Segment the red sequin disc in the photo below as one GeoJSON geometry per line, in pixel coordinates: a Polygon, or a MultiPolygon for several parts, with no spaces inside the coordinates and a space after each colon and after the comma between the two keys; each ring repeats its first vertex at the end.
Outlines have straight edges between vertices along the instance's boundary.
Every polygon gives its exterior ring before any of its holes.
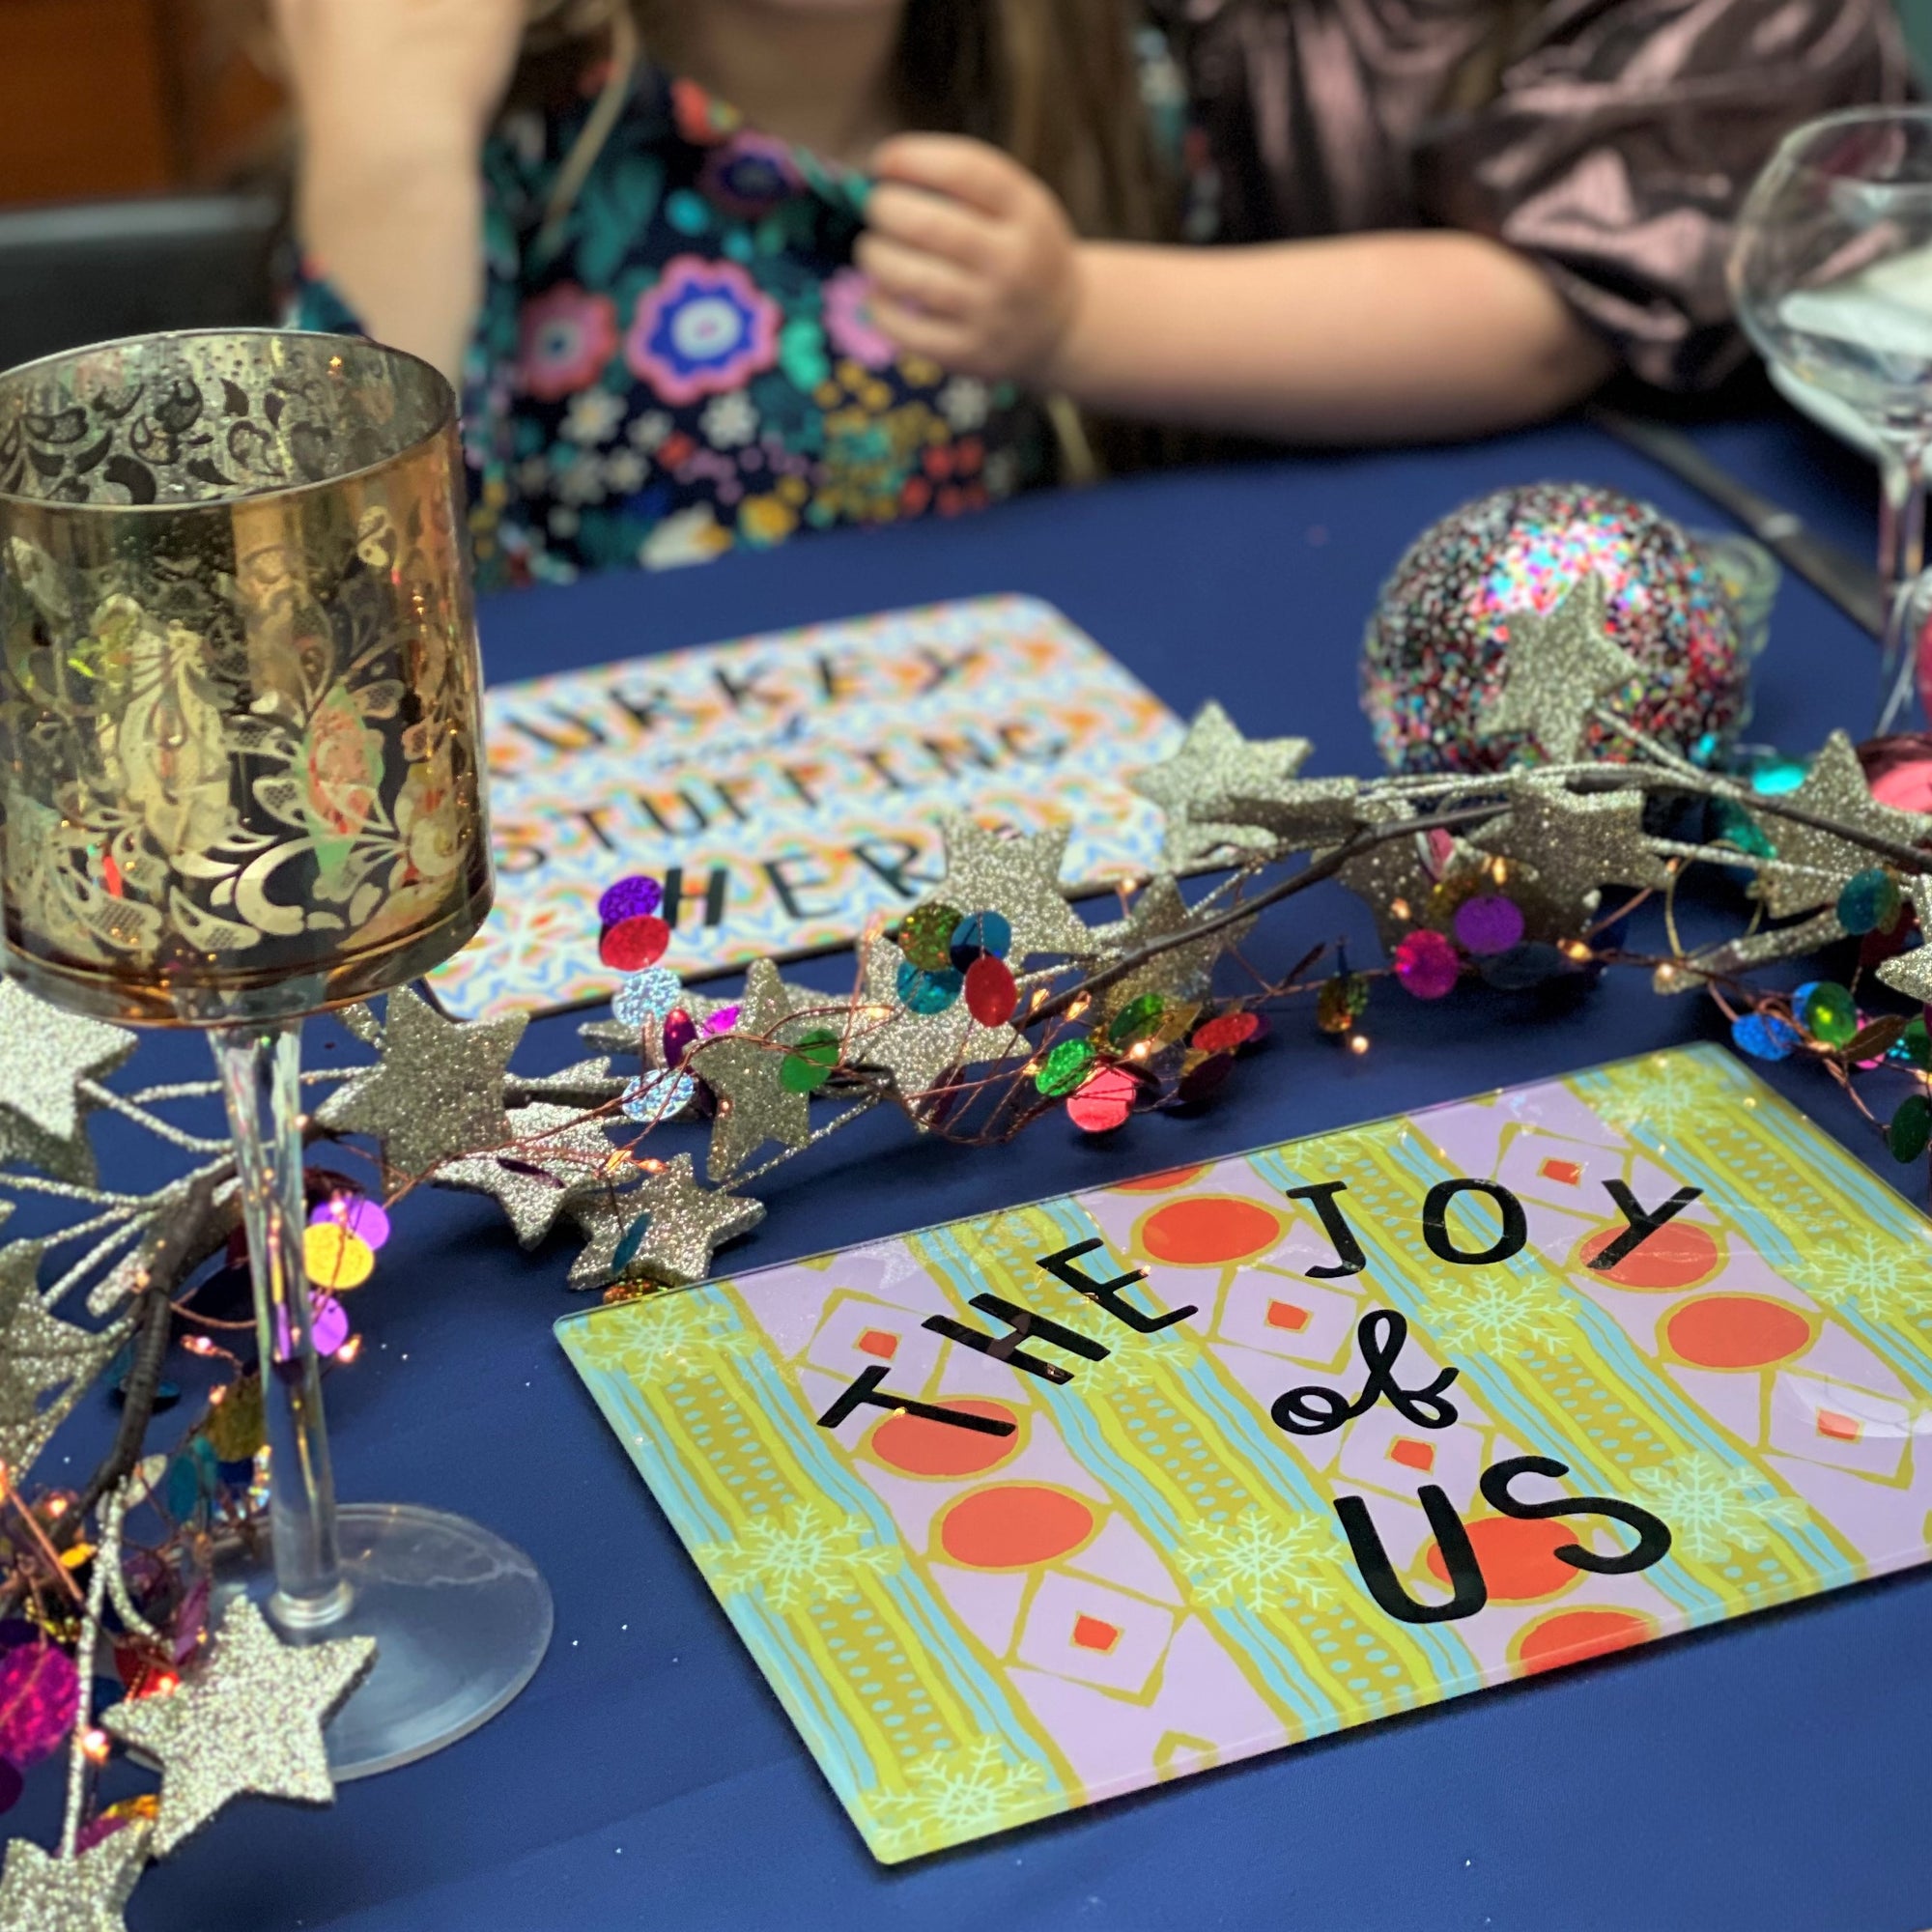
{"type": "Polygon", "coordinates": [[[964,997],[969,1011],[979,1024],[989,1027],[1002,1025],[1011,1018],[1018,1002],[1017,988],[1011,972],[1004,960],[986,953],[973,962],[966,972],[964,980],[964,997]]]}
{"type": "Polygon", "coordinates": [[[1140,1089],[1132,1077],[1117,1066],[1102,1066],[1094,1073],[1065,1102],[1067,1114],[1076,1126],[1089,1133],[1107,1132],[1121,1125],[1129,1117],[1140,1089]]]}
{"type": "Polygon", "coordinates": [[[1190,1043],[1200,1051],[1209,1055],[1229,1052],[1252,1041],[1264,1032],[1264,1021],[1259,1013],[1248,1011],[1227,1014],[1208,1021],[1195,1032],[1190,1043]]]}
{"type": "Polygon", "coordinates": [[[625,973],[638,972],[655,964],[668,948],[670,929],[664,920],[652,915],[633,915],[606,927],[600,939],[599,955],[605,966],[625,973]]]}

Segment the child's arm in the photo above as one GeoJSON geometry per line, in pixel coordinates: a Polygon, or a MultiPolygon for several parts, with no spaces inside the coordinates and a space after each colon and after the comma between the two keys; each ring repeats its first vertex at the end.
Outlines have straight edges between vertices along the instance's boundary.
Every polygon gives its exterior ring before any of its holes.
{"type": "Polygon", "coordinates": [[[300,113],[302,153],[297,216],[303,249],[316,258],[373,338],[424,355],[457,383],[481,293],[481,151],[484,134],[508,84],[526,20],[525,0],[275,0],[275,20],[288,60],[300,113]]]}
{"type": "Polygon", "coordinates": [[[1004,154],[958,137],[912,135],[883,147],[860,260],[876,280],[875,320],[905,348],[967,374],[1018,378],[1101,411],[1207,428],[1305,440],[1405,440],[1483,432],[1548,416],[1585,395],[1610,372],[1614,359],[1530,260],[1483,236],[1450,231],[1383,233],[1215,250],[1077,242],[1052,193],[1004,154]]]}

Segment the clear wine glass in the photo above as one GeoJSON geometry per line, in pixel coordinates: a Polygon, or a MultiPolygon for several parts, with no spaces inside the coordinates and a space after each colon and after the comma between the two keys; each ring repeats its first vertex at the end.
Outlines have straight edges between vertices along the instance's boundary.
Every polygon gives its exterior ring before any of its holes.
{"type": "Polygon", "coordinates": [[[1774,369],[1845,403],[1871,431],[1879,451],[1883,497],[1879,562],[1887,614],[1876,730],[1896,727],[1910,705],[1916,672],[1923,700],[1932,706],[1932,656],[1914,634],[1912,591],[1924,567],[1925,462],[1932,426],[1932,108],[1872,107],[1838,112],[1800,127],[1786,137],[1756,181],[1742,211],[1729,262],[1730,286],[1738,317],[1774,369]]]}
{"type": "Polygon", "coordinates": [[[480,750],[480,670],[459,514],[461,463],[450,386],[427,364],[357,339],[252,330],[144,337],[56,356],[0,377],[0,965],[50,1003],[115,1021],[208,1030],[228,1106],[251,1260],[270,1458],[272,1573],[244,1577],[291,1641],[373,1634],[379,1662],[327,1733],[337,1778],[404,1764],[462,1736],[510,1701],[537,1668],[553,1626],[548,1588],[523,1552],[465,1519],[408,1505],[336,1507],[304,1264],[298,1041],[301,1016],[401,985],[457,950],[484,920],[493,895],[480,750]]]}

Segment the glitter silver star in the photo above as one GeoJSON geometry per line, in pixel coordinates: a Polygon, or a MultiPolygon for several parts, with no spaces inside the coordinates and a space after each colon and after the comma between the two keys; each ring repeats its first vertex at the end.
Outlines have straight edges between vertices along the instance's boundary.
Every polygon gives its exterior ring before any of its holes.
{"type": "Polygon", "coordinates": [[[768,961],[759,960],[749,970],[738,1020],[731,1032],[699,1041],[688,1054],[682,1067],[708,1085],[719,1100],[707,1158],[707,1174],[714,1182],[726,1182],[768,1139],[795,1151],[810,1142],[809,1095],[788,1092],[781,1083],[787,1056],[782,1047],[808,1029],[793,1023],[794,1014],[807,1006],[827,1004],[822,996],[788,987],[768,961]]]}
{"type": "Polygon", "coordinates": [[[19,1164],[73,1185],[92,1186],[98,1182],[98,1167],[87,1130],[87,1119],[97,1104],[85,1095],[77,1095],[77,1124],[71,1136],[64,1138],[44,1132],[29,1120],[0,1111],[0,1168],[19,1164]]]}
{"type": "MultiPolygon", "coordinates": [[[[1415,836],[1387,838],[1349,859],[1336,872],[1336,880],[1365,902],[1373,914],[1384,949],[1391,952],[1421,917],[1435,883],[1423,865],[1415,836]]],[[[1408,807],[1396,800],[1373,799],[1363,802],[1358,810],[1363,823],[1376,827],[1394,824],[1414,815],[1408,807]]],[[[1313,862],[1320,862],[1327,854],[1317,852],[1313,862]]]]}
{"type": "MultiPolygon", "coordinates": [[[[1102,1016],[1110,1016],[1149,992],[1174,1002],[1200,1000],[1210,990],[1215,964],[1225,952],[1240,943],[1254,926],[1253,917],[1204,939],[1174,947],[1114,982],[1100,994],[1102,1016]]],[[[1171,874],[1157,875],[1143,891],[1126,918],[1095,930],[1095,939],[1108,958],[1117,958],[1185,931],[1195,921],[1171,874]]],[[[1218,906],[1203,917],[1217,917],[1228,908],[1218,906]]]]}
{"type": "Polygon", "coordinates": [[[449,1157],[502,1145],[511,1135],[502,1098],[502,1079],[528,1019],[524,1012],[465,1025],[446,1020],[407,987],[390,993],[379,1065],[339,1089],[317,1112],[318,1122],[334,1131],[369,1133],[382,1141],[385,1162],[408,1175],[425,1174],[449,1157]]]}
{"type": "Polygon", "coordinates": [[[0,1483],[17,1483],[126,1334],[125,1324],[94,1332],[58,1320],[43,1308],[37,1287],[42,1243],[21,1240],[0,1249],[0,1483]]]}
{"type": "Polygon", "coordinates": [[[355,1637],[304,1644],[284,1644],[250,1599],[239,1596],[227,1606],[203,1667],[171,1694],[123,1701],[101,1715],[101,1727],[160,1764],[161,1781],[153,1843],[155,1857],[167,1857],[236,1797],[251,1795],[327,1805],[334,1796],[322,1729],[376,1663],[375,1639],[355,1637]]]}
{"type": "Polygon", "coordinates": [[[1252,838],[1225,836],[1247,822],[1242,812],[1227,809],[1233,800],[1274,800],[1287,791],[1312,750],[1309,740],[1297,737],[1249,741],[1218,703],[1210,700],[1196,714],[1180,745],[1170,757],[1132,776],[1130,787],[1161,808],[1166,816],[1171,859],[1177,842],[1189,848],[1217,843],[1253,844],[1252,838]]]}
{"type": "Polygon", "coordinates": [[[1511,809],[1471,836],[1470,843],[1503,861],[1507,869],[1497,888],[1522,907],[1532,937],[1574,936],[1584,930],[1599,907],[1603,884],[1660,889],[1669,882],[1667,867],[1643,841],[1643,795],[1634,791],[1576,796],[1557,783],[1530,779],[1513,785],[1511,809]]]}
{"type": "Polygon", "coordinates": [[[1072,911],[1060,891],[1059,876],[1069,834],[1064,827],[1025,837],[1002,838],[964,815],[952,815],[942,823],[947,871],[935,895],[968,913],[995,909],[1009,921],[1013,936],[1008,962],[1016,970],[1036,953],[1085,956],[1093,951],[1090,931],[1072,911]]]}
{"type": "Polygon", "coordinates": [[[599,1122],[572,1107],[539,1103],[517,1108],[508,1117],[514,1145],[443,1164],[433,1177],[437,1184],[490,1195],[504,1208],[521,1245],[527,1250],[541,1243],[571,1198],[609,1182],[612,1162],[622,1162],[599,1122]]]}
{"type": "Polygon", "coordinates": [[[570,1101],[582,1106],[598,1106],[621,1094],[628,1083],[623,1077],[612,1075],[608,1055],[580,1061],[550,1075],[519,1077],[515,1083],[518,1095],[529,1101],[553,1096],[559,1102],[570,1101]]]}
{"type": "MultiPolygon", "coordinates": [[[[1754,889],[1769,915],[1778,918],[1834,903],[1847,881],[1859,872],[1888,863],[1870,849],[1765,810],[1762,821],[1783,866],[1767,867],[1759,876],[1754,889]]],[[[1827,739],[1804,781],[1786,802],[1903,845],[1916,845],[1932,838],[1932,816],[1890,809],[1874,800],[1856,750],[1846,733],[1837,729],[1827,739]]]]}
{"type": "Polygon", "coordinates": [[[866,950],[860,997],[854,1008],[845,1051],[849,1062],[890,1072],[915,1125],[924,1131],[943,1076],[956,1067],[1005,1064],[1032,1053],[1028,1039],[1009,1025],[987,1028],[974,1019],[962,1000],[937,1015],[921,1015],[902,1006],[895,987],[901,953],[896,946],[879,937],[866,950]]]}
{"type": "Polygon", "coordinates": [[[1578,578],[1546,615],[1526,609],[1508,612],[1503,688],[1481,714],[1480,728],[1486,735],[1528,735],[1551,762],[1569,762],[1580,756],[1588,717],[1600,701],[1643,675],[1639,662],[1610,639],[1606,630],[1607,591],[1603,576],[1591,569],[1578,578]]]}
{"type": "Polygon", "coordinates": [[[1578,796],[1553,781],[1527,777],[1513,785],[1510,809],[1471,836],[1470,842],[1495,855],[1528,864],[1546,882],[1569,878],[1580,890],[1608,883],[1640,888],[1661,888],[1668,883],[1668,868],[1645,841],[1642,826],[1644,796],[1635,790],[1578,796]]]}
{"type": "Polygon", "coordinates": [[[1923,937],[1918,948],[1878,965],[1878,977],[1890,987],[1920,1003],[1932,1003],[1932,879],[1921,876],[1903,882],[1923,937]]]}
{"type": "Polygon", "coordinates": [[[764,1206],[756,1200],[704,1187],[696,1180],[691,1155],[681,1153],[627,1193],[601,1192],[573,1202],[569,1210],[587,1241],[569,1274],[571,1289],[592,1290],[629,1283],[684,1289],[708,1278],[716,1247],[756,1226],[764,1218],[764,1206]]]}
{"type": "Polygon", "coordinates": [[[7,1845],[4,1874],[0,1876],[0,1932],[126,1932],[125,1910],[146,1861],[149,1826],[138,1820],[119,1828],[90,1849],[71,1858],[52,1857],[28,1840],[14,1839],[7,1845]]]}
{"type": "Polygon", "coordinates": [[[12,1119],[60,1142],[72,1141],[80,1125],[76,1086],[84,1078],[98,1078],[117,1068],[132,1052],[137,1041],[131,1032],[63,1010],[38,998],[11,979],[0,978],[0,1128],[12,1119]]]}

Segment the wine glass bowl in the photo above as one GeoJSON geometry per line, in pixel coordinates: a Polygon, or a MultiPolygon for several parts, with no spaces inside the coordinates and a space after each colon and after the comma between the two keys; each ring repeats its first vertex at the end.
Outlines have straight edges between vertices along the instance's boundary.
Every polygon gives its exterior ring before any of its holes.
{"type": "Polygon", "coordinates": [[[1877,109],[1851,111],[1809,124],[1787,137],[1755,184],[1741,218],[1730,272],[1740,319],[1767,357],[1800,380],[1840,397],[1868,421],[1908,433],[1932,426],[1932,111],[1877,109]]]}
{"type": "Polygon", "coordinates": [[[290,1641],[374,1636],[376,1667],[325,1734],[338,1779],[408,1762],[462,1737],[517,1695],[541,1662],[553,1628],[550,1594],[528,1558],[483,1527],[437,1511],[399,1505],[336,1506],[305,1269],[300,1016],[400,986],[459,949],[487,916],[493,890],[481,754],[480,667],[460,518],[462,457],[450,387],[428,364],[359,339],[257,330],[152,336],[73,352],[0,375],[0,966],[53,1004],[118,1021],[206,1028],[220,1074],[250,1255],[270,1478],[270,1572],[243,1557],[221,1585],[259,1595],[290,1641]]]}
{"type": "MultiPolygon", "coordinates": [[[[1870,107],[1843,111],[1810,122],[1786,136],[1747,194],[1727,267],[1738,320],[1775,371],[1842,400],[1869,427],[1878,446],[1884,490],[1879,559],[1886,620],[1877,730],[1891,730],[1911,699],[1915,662],[1925,657],[1927,640],[1914,631],[1911,592],[1923,569],[1924,462],[1932,434],[1932,108],[1870,107]]],[[[1932,663],[1917,663],[1920,688],[1932,685],[1932,663]]]]}
{"type": "Polygon", "coordinates": [[[0,863],[12,969],[46,999],[106,1018],[145,1024],[271,1018],[347,1003],[407,981],[460,948],[488,914],[492,886],[481,781],[478,664],[451,476],[460,469],[453,398],[429,366],[351,338],[256,331],[147,337],[53,357],[0,377],[0,863]]]}

